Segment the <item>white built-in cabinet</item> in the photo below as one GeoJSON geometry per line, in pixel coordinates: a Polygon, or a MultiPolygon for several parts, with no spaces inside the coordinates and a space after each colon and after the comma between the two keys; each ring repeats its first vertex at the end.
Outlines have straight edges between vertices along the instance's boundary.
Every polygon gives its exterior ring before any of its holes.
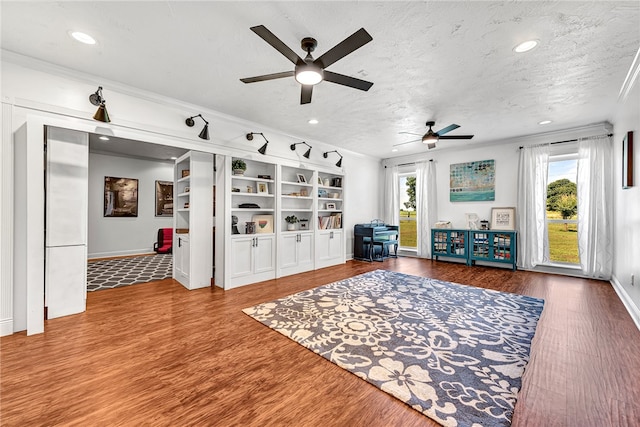
{"type": "Polygon", "coordinates": [[[214,179],[213,154],[191,151],[176,160],[174,178],[174,230],[173,253],[173,277],[189,290],[211,286],[212,277],[213,241],[213,185],[214,179]]]}
{"type": "Polygon", "coordinates": [[[279,203],[277,213],[279,234],[278,247],[278,277],[294,274],[314,269],[314,244],[315,238],[314,234],[315,224],[314,196],[316,175],[315,171],[303,168],[287,166],[280,166],[278,179],[279,185],[279,203]],[[295,217],[298,222],[290,223],[285,219],[295,217]]]}
{"type": "Polygon", "coordinates": [[[228,235],[225,246],[230,249],[225,255],[226,264],[224,289],[228,289],[252,283],[276,278],[276,232],[274,221],[276,210],[276,168],[274,164],[247,159],[243,159],[246,165],[246,171],[232,170],[232,164],[235,158],[228,156],[225,162],[225,170],[227,171],[228,195],[226,199],[227,211],[230,220],[228,229],[224,232],[228,235]]]}
{"type": "Polygon", "coordinates": [[[218,174],[218,188],[224,192],[224,221],[217,221],[224,226],[224,274],[223,287],[227,289],[343,263],[346,259],[345,242],[342,217],[344,196],[342,175],[293,165],[278,165],[256,159],[243,159],[247,168],[241,174],[231,168],[235,157],[227,156],[222,163],[224,174],[218,174]],[[299,220],[291,225],[285,218],[294,216],[299,220]],[[255,231],[246,223],[254,223],[255,231]]]}

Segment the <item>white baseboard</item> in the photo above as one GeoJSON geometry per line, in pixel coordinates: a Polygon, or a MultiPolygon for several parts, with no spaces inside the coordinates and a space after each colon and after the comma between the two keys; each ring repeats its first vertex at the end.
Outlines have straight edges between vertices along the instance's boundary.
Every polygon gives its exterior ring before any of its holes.
{"type": "Polygon", "coordinates": [[[14,333],[13,328],[13,319],[2,319],[4,320],[0,320],[0,336],[5,336],[10,335],[14,333]]]}
{"type": "Polygon", "coordinates": [[[139,249],[123,251],[104,252],[96,253],[91,253],[87,255],[89,260],[97,258],[106,258],[122,256],[137,255],[144,255],[149,254],[154,252],[152,248],[146,248],[142,249],[139,249]]]}
{"type": "Polygon", "coordinates": [[[623,287],[615,276],[613,276],[610,282],[620,299],[623,303],[637,327],[640,331],[640,310],[623,287]]]}

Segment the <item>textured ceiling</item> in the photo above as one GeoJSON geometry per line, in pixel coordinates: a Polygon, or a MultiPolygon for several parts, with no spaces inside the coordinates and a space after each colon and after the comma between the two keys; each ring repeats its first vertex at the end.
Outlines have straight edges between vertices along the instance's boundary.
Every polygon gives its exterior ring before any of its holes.
{"type": "Polygon", "coordinates": [[[618,100],[619,91],[640,44],[640,2],[539,2],[373,2],[363,1],[241,2],[185,2],[2,2],[2,49],[14,52],[188,102],[262,124],[305,139],[322,141],[354,151],[384,158],[426,151],[420,142],[402,145],[393,153],[392,146],[415,138],[402,132],[424,133],[426,120],[436,120],[434,131],[456,122],[461,128],[448,134],[476,134],[471,141],[439,141],[439,149],[485,144],[513,137],[575,127],[612,119],[618,100]],[[243,85],[239,78],[292,70],[292,63],[248,29],[262,23],[301,57],[300,40],[308,36],[318,39],[317,57],[363,26],[374,40],[327,69],[375,83],[367,93],[324,81],[314,88],[312,104],[299,105],[300,87],[292,78],[243,85]],[[84,46],[68,37],[68,30],[81,30],[96,37],[98,45],[84,46]],[[539,46],[526,54],[515,54],[512,47],[527,39],[540,39],[539,46]],[[537,125],[544,118],[554,121],[548,126],[537,125]],[[319,119],[319,125],[308,125],[309,118],[319,119]]]}

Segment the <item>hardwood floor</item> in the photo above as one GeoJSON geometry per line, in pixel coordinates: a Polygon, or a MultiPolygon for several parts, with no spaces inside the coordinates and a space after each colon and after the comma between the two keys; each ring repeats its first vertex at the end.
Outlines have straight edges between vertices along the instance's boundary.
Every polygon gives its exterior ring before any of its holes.
{"type": "Polygon", "coordinates": [[[532,346],[531,360],[525,372],[512,426],[640,426],[640,334],[609,283],[605,282],[488,267],[468,267],[458,264],[400,257],[375,263],[352,261],[342,265],[226,291],[207,289],[188,291],[172,279],[88,294],[86,313],[46,321],[46,333],[30,337],[22,333],[1,338],[1,426],[105,425],[313,426],[437,426],[435,422],[364,381],[241,313],[245,307],[379,268],[544,298],[545,306],[532,346]]]}

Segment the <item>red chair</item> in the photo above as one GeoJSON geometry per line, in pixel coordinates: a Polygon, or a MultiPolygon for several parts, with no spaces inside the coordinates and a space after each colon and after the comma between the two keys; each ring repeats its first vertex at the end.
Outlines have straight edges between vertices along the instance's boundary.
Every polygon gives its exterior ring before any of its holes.
{"type": "Polygon", "coordinates": [[[158,230],[158,241],[154,245],[154,251],[160,254],[167,254],[172,253],[173,233],[173,228],[162,228],[158,230]]]}

